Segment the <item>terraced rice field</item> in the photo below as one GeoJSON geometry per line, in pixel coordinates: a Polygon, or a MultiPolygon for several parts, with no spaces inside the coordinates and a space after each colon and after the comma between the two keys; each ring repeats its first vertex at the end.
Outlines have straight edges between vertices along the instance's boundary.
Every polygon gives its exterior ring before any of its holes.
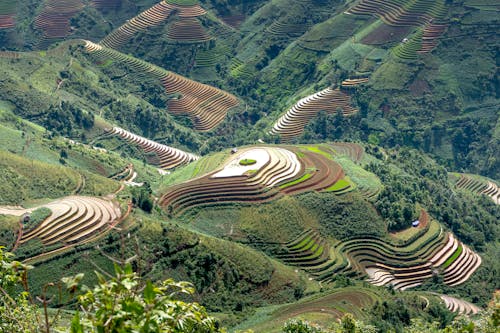
{"type": "Polygon", "coordinates": [[[307,123],[321,111],[325,111],[331,114],[335,113],[339,107],[345,116],[353,114],[358,111],[350,105],[351,101],[350,96],[346,94],[338,89],[332,89],[330,87],[316,93],[301,99],[281,117],[277,121],[270,132],[272,134],[280,135],[283,142],[288,142],[295,137],[301,135],[307,123]]]}
{"type": "MultiPolygon", "coordinates": [[[[358,185],[345,175],[345,171],[337,162],[339,157],[345,156],[352,160],[354,163],[358,163],[361,159],[364,153],[363,147],[355,143],[341,142],[334,142],[336,143],[323,144],[312,146],[308,145],[298,146],[301,159],[305,166],[305,173],[301,177],[280,185],[280,189],[289,194],[295,192],[293,186],[300,184],[302,186],[317,180],[312,177],[317,175],[317,165],[321,165],[321,162],[313,162],[310,158],[310,152],[322,155],[323,160],[333,164],[337,170],[342,170],[342,173],[338,179],[328,187],[316,188],[315,191],[333,192],[340,195],[354,190],[358,185]]],[[[323,168],[328,168],[327,166],[323,166],[323,168]]]]}
{"type": "Polygon", "coordinates": [[[365,78],[359,78],[347,79],[343,81],[342,80],[341,87],[344,88],[352,88],[357,86],[363,84],[367,83],[369,80],[367,77],[365,78]]]}
{"type": "Polygon", "coordinates": [[[195,62],[195,67],[210,67],[215,65],[224,61],[230,52],[230,48],[218,42],[217,43],[216,47],[209,49],[204,49],[197,51],[195,62]]]}
{"type": "Polygon", "coordinates": [[[446,9],[444,1],[426,0],[412,0],[408,1],[404,0],[362,0],[346,11],[346,14],[361,15],[374,15],[379,17],[385,23],[389,25],[400,26],[418,26],[429,23],[443,17],[446,13],[446,9]]]}
{"type": "Polygon", "coordinates": [[[195,18],[206,14],[205,10],[197,4],[178,4],[171,1],[161,1],[148,9],[129,20],[121,26],[114,30],[99,43],[100,45],[111,48],[118,48],[126,43],[133,36],[139,32],[145,31],[149,28],[160,25],[164,22],[173,14],[179,19],[171,25],[167,35],[169,39],[188,41],[203,41],[211,39],[195,18]]]}
{"type": "Polygon", "coordinates": [[[170,72],[152,64],[89,41],[84,41],[85,45],[84,47],[85,51],[93,56],[99,61],[104,62],[108,59],[121,62],[140,74],[149,76],[154,79],[158,79],[164,86],[167,94],[174,96],[168,102],[167,107],[167,111],[175,115],[188,115],[194,124],[194,128],[200,131],[207,131],[211,130],[220,124],[224,119],[229,109],[233,108],[239,104],[238,99],[233,95],[214,87],[191,80],[177,74],[170,72]]]}
{"type": "Polygon", "coordinates": [[[466,190],[478,195],[485,195],[491,198],[496,204],[500,204],[500,188],[496,183],[489,179],[477,175],[465,174],[453,173],[449,175],[454,181],[456,188],[466,190]]]}
{"type": "Polygon", "coordinates": [[[110,134],[118,136],[127,141],[137,145],[143,149],[145,153],[151,153],[155,154],[157,162],[153,163],[162,169],[171,169],[191,162],[198,159],[199,156],[174,148],[161,144],[137,135],[118,127],[114,127],[108,131],[110,134]]]}
{"type": "Polygon", "coordinates": [[[39,225],[30,230],[23,230],[23,234],[20,241],[21,245],[32,239],[39,238],[45,246],[61,242],[64,244],[72,244],[77,243],[98,233],[99,231],[110,227],[121,215],[119,207],[111,201],[103,199],[91,197],[67,197],[47,205],[47,207],[53,211],[53,214],[39,225]]]}
{"type": "Polygon", "coordinates": [[[423,45],[422,40],[423,36],[423,32],[420,28],[414,35],[402,42],[398,45],[392,50],[393,54],[402,59],[409,60],[414,60],[418,58],[418,51],[422,49],[423,45]]]}
{"type": "Polygon", "coordinates": [[[250,328],[256,332],[268,332],[273,333],[282,332],[281,328],[289,320],[295,318],[314,318],[316,323],[326,326],[330,323],[339,319],[346,313],[355,314],[358,318],[363,316],[363,310],[371,308],[379,298],[373,291],[359,287],[355,288],[350,287],[327,294],[306,298],[296,303],[279,307],[270,313],[256,313],[255,318],[251,318],[251,322],[257,322],[257,324],[246,328],[250,328]]]}
{"type": "Polygon", "coordinates": [[[346,142],[334,142],[327,145],[333,149],[333,153],[337,155],[341,155],[349,157],[353,162],[359,163],[362,159],[365,153],[364,148],[360,145],[356,143],[346,142]]]}
{"type": "Polygon", "coordinates": [[[439,37],[444,33],[448,25],[446,24],[438,24],[428,23],[423,30],[421,48],[416,53],[429,53],[437,46],[439,37]]]}
{"type": "Polygon", "coordinates": [[[17,5],[15,1],[7,0],[0,0],[0,29],[5,29],[12,28],[14,27],[16,23],[17,5]]]}
{"type": "Polygon", "coordinates": [[[444,233],[437,222],[432,221],[415,236],[404,242],[395,243],[388,240],[369,236],[332,244],[323,239],[316,231],[307,230],[296,239],[284,244],[283,251],[275,255],[287,264],[298,266],[305,271],[315,279],[324,282],[331,281],[336,274],[342,273],[354,276],[360,276],[367,275],[370,283],[379,286],[391,286],[395,289],[403,290],[418,286],[436,274],[443,276],[444,283],[451,286],[462,284],[477,270],[481,263],[481,258],[466,246],[459,241],[450,233],[444,233]]]}
{"type": "Polygon", "coordinates": [[[114,9],[120,6],[122,2],[122,0],[91,0],[91,5],[95,7],[100,10],[107,10],[114,9]]]}
{"type": "Polygon", "coordinates": [[[84,3],[80,0],[46,0],[43,9],[35,19],[35,28],[43,30],[44,39],[49,40],[63,38],[67,36],[71,33],[71,29],[70,20],[73,16],[84,8],[84,3]]]}
{"type": "Polygon", "coordinates": [[[329,274],[330,267],[336,263],[336,255],[327,241],[320,236],[319,233],[313,230],[307,230],[297,238],[285,244],[282,251],[275,254],[276,257],[289,265],[298,266],[319,281],[324,281],[333,276],[329,274]]]}
{"type": "Polygon", "coordinates": [[[180,214],[188,209],[199,206],[215,206],[239,202],[262,202],[274,200],[285,194],[291,195],[309,191],[319,191],[327,189],[341,179],[344,175],[341,167],[333,161],[326,158],[320,154],[306,151],[300,153],[300,157],[296,153],[299,149],[292,147],[283,148],[273,147],[256,147],[242,150],[233,156],[220,168],[210,173],[190,181],[170,187],[158,202],[171,214],[180,214]],[[245,159],[255,160],[256,164],[242,165],[238,162],[245,159]]]}
{"type": "Polygon", "coordinates": [[[276,20],[265,30],[269,33],[276,36],[293,37],[300,37],[303,33],[307,31],[310,25],[306,23],[293,23],[286,21],[276,20]]]}
{"type": "Polygon", "coordinates": [[[255,74],[256,73],[256,69],[252,66],[245,62],[244,62],[237,58],[233,58],[231,62],[230,69],[230,73],[232,77],[239,78],[248,79],[252,78],[255,74]]]}
{"type": "Polygon", "coordinates": [[[403,290],[420,285],[427,279],[431,277],[438,272],[443,276],[445,284],[452,286],[458,285],[464,283],[477,269],[481,263],[481,258],[466,246],[460,242],[450,233],[443,233],[444,237],[431,238],[425,245],[420,248],[411,250],[405,249],[403,253],[399,253],[392,250],[393,253],[388,252],[389,248],[372,251],[366,251],[352,252],[355,256],[359,256],[358,262],[363,260],[362,264],[370,278],[369,281],[376,285],[390,285],[397,289],[403,290]],[[461,245],[464,249],[460,255],[451,259],[454,261],[446,263],[450,266],[444,265],[454,254],[461,245]]]}
{"type": "Polygon", "coordinates": [[[189,43],[198,42],[205,42],[211,40],[212,38],[205,30],[200,21],[195,18],[182,18],[170,24],[167,33],[167,38],[172,41],[189,43]]]}
{"type": "Polygon", "coordinates": [[[373,15],[378,16],[385,24],[395,27],[404,27],[415,26],[420,28],[409,38],[405,38],[403,42],[394,49],[393,53],[397,56],[403,59],[412,60],[417,58],[419,54],[430,52],[438,44],[438,39],[446,29],[447,25],[443,20],[447,13],[447,9],[444,1],[424,0],[412,0],[408,1],[400,0],[391,0],[387,1],[377,0],[363,0],[346,11],[347,14],[362,15],[373,15]]]}
{"type": "Polygon", "coordinates": [[[463,300],[453,297],[446,295],[439,295],[440,298],[445,304],[448,309],[453,312],[456,312],[461,315],[464,314],[466,315],[477,314],[481,309],[473,304],[463,300]]]}
{"type": "Polygon", "coordinates": [[[104,231],[110,229],[119,222],[122,215],[118,204],[112,201],[105,199],[93,197],[79,196],[69,196],[41,206],[29,209],[24,209],[20,207],[16,207],[7,209],[0,207],[0,211],[5,214],[20,216],[26,213],[29,213],[41,207],[45,207],[51,210],[52,214],[47,218],[36,226],[30,227],[23,225],[17,242],[14,248],[21,247],[31,240],[37,240],[41,241],[44,247],[65,247],[75,245],[96,237],[104,231]]]}

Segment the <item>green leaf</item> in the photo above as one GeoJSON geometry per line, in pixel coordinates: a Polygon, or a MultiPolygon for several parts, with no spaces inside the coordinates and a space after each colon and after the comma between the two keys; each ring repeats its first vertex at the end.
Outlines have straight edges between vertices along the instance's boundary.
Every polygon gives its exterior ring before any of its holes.
{"type": "Polygon", "coordinates": [[[83,327],[81,323],[80,322],[80,317],[79,312],[76,312],[72,319],[70,329],[70,333],[84,333],[83,327]]]}
{"type": "Polygon", "coordinates": [[[156,294],[154,285],[150,282],[152,281],[148,281],[144,290],[144,299],[147,304],[152,304],[155,298],[156,294]]]}

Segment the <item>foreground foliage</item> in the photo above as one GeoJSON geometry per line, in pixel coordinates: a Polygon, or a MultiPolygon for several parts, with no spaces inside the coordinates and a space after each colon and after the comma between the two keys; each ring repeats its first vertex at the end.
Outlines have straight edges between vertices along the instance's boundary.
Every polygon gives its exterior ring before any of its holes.
{"type": "MultiPolygon", "coordinates": [[[[500,326],[500,292],[497,291],[487,309],[481,313],[478,317],[471,319],[465,316],[458,317],[449,325],[444,328],[440,328],[440,322],[427,323],[419,318],[411,320],[411,324],[405,328],[402,332],[413,333],[462,333],[466,332],[477,333],[494,333],[499,332],[500,326]]],[[[346,314],[343,318],[326,329],[308,321],[298,320],[290,320],[283,328],[283,333],[363,333],[380,332],[374,326],[367,325],[362,322],[355,320],[351,314],[346,314]]]]}
{"type": "MultiPolygon", "coordinates": [[[[79,287],[83,274],[62,279],[71,297],[76,296],[79,310],[75,313],[70,327],[57,328],[57,331],[77,333],[84,332],[199,332],[222,332],[215,319],[207,314],[205,308],[196,303],[191,303],[175,299],[183,294],[190,295],[195,291],[188,282],[178,282],[168,279],[157,285],[149,281],[143,286],[138,275],[132,269],[132,265],[128,264],[123,268],[115,266],[115,276],[105,277],[98,273],[98,283],[94,288],[79,287]]],[[[48,332],[56,326],[56,322],[59,318],[59,312],[49,319],[48,301],[44,294],[36,299],[42,303],[44,316],[40,316],[40,310],[31,295],[27,286],[27,273],[30,267],[11,259],[12,255],[0,249],[0,332],[48,332]],[[15,292],[20,285],[25,291],[15,292]]],[[[61,294],[63,284],[58,285],[61,294]]],[[[52,282],[47,288],[55,286],[52,282]]]]}

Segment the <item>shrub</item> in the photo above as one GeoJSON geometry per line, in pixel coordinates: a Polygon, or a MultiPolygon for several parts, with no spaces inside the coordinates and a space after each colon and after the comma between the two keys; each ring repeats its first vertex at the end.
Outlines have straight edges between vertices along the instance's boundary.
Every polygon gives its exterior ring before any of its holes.
{"type": "Polygon", "coordinates": [[[40,207],[33,211],[30,215],[30,217],[29,222],[30,226],[36,226],[47,218],[52,214],[52,212],[49,208],[45,207],[40,207]]]}
{"type": "Polygon", "coordinates": [[[239,161],[239,164],[245,166],[252,165],[256,163],[256,160],[252,159],[243,159],[239,161]]]}

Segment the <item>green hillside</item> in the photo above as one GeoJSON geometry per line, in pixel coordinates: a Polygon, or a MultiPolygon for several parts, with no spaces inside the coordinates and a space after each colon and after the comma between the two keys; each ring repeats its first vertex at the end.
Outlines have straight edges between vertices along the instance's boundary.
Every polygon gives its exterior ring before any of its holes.
{"type": "MultiPolygon", "coordinates": [[[[0,247],[14,253],[14,259],[34,266],[26,282],[35,299],[47,299],[47,286],[63,277],[84,273],[83,284],[94,285],[104,282],[91,272],[97,271],[110,278],[115,264],[124,268],[129,263],[142,281],[136,290],[151,290],[151,283],[171,278],[192,283],[195,292],[181,300],[199,302],[229,332],[284,332],[284,328],[306,321],[322,328],[304,332],[345,331],[350,320],[367,332],[424,332],[432,325],[459,332],[458,316],[465,315],[481,328],[486,306],[498,286],[500,224],[500,139],[498,61],[500,4],[486,1],[402,0],[260,0],[228,2],[211,0],[90,0],[0,1],[0,247]]],[[[63,309],[68,322],[77,305],[66,301],[50,290],[50,310],[63,309]]]]}

